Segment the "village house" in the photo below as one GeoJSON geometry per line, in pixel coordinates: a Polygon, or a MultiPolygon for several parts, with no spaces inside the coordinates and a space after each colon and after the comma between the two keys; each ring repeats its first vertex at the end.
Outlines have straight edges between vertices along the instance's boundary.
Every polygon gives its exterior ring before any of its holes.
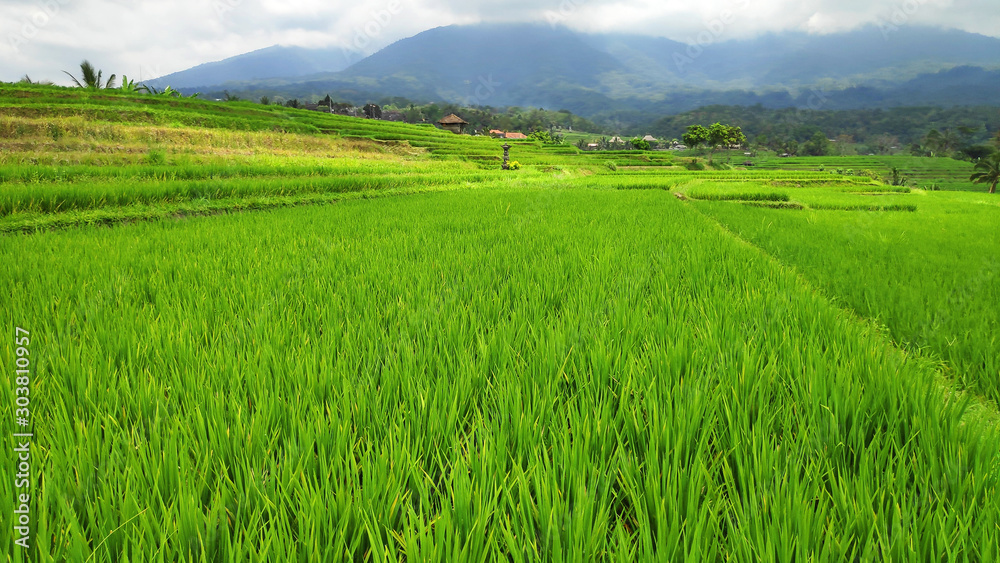
{"type": "Polygon", "coordinates": [[[455,114],[450,114],[439,121],[438,123],[443,129],[448,130],[456,134],[463,134],[465,130],[465,127],[470,124],[455,114]]]}
{"type": "Polygon", "coordinates": [[[390,110],[392,111],[383,111],[382,119],[383,121],[398,122],[405,122],[405,114],[400,111],[390,110]]]}

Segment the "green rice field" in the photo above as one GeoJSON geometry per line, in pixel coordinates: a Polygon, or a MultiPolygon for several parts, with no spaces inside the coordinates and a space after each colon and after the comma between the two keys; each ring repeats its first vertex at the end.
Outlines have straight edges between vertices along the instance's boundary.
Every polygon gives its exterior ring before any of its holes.
{"type": "Polygon", "coordinates": [[[690,170],[663,153],[582,153],[571,147],[517,143],[511,151],[522,170],[500,171],[500,142],[430,129],[272,107],[0,84],[0,281],[3,285],[0,397],[6,429],[0,497],[0,540],[9,561],[477,561],[978,561],[1000,560],[1000,198],[972,189],[932,191],[817,170],[690,170]],[[30,432],[29,474],[17,455],[30,432]]]}

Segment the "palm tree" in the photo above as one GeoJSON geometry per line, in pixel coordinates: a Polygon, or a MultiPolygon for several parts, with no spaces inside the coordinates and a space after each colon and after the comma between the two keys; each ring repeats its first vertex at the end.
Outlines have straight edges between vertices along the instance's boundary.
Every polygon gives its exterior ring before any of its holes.
{"type": "Polygon", "coordinates": [[[106,83],[102,82],[102,71],[95,69],[89,61],[84,60],[80,65],[82,82],[68,72],[62,71],[69,76],[78,87],[92,89],[109,89],[115,87],[116,75],[112,74],[106,83]]]}
{"type": "Polygon", "coordinates": [[[950,152],[958,145],[958,141],[954,132],[949,129],[945,129],[942,133],[933,128],[925,137],[925,144],[932,152],[950,152]]]}
{"type": "Polygon", "coordinates": [[[44,80],[38,81],[32,80],[29,75],[25,74],[19,81],[18,84],[37,85],[45,85],[50,86],[54,84],[50,81],[44,80]]]}
{"type": "Polygon", "coordinates": [[[971,176],[970,180],[978,184],[989,184],[990,188],[989,193],[992,194],[996,193],[996,188],[1000,180],[1000,152],[994,152],[991,156],[981,159],[975,166],[976,173],[971,176]]]}

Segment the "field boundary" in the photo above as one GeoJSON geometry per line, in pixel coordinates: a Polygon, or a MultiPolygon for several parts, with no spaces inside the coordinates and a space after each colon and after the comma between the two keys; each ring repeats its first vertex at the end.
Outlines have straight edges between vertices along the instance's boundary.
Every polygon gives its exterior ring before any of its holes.
{"type": "Polygon", "coordinates": [[[0,224],[0,236],[22,234],[33,234],[38,232],[92,226],[112,226],[172,219],[179,220],[197,217],[207,217],[237,213],[264,211],[293,207],[316,206],[356,200],[395,197],[460,190],[477,189],[462,185],[452,184],[427,188],[412,187],[384,190],[372,190],[344,193],[314,193],[297,196],[268,196],[248,198],[232,198],[195,202],[188,201],[170,205],[134,205],[112,208],[99,208],[55,214],[37,214],[32,217],[0,224]]]}

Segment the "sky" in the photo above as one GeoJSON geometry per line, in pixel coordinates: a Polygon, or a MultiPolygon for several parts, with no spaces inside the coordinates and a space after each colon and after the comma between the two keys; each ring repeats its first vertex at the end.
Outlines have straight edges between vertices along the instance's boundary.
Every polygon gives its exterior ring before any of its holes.
{"type": "Polygon", "coordinates": [[[70,84],[62,69],[76,73],[82,60],[87,59],[108,76],[113,73],[135,79],[148,79],[277,44],[307,47],[343,47],[369,54],[393,42],[439,26],[485,22],[532,22],[562,25],[584,32],[622,32],[660,36],[691,44],[710,37],[713,42],[750,38],[769,32],[794,31],[823,34],[849,30],[871,24],[885,26],[932,25],[1000,37],[1000,13],[995,0],[617,0],[199,0],[2,0],[0,7],[0,81],[14,81],[26,74],[35,80],[50,80],[58,84],[70,84]]]}

